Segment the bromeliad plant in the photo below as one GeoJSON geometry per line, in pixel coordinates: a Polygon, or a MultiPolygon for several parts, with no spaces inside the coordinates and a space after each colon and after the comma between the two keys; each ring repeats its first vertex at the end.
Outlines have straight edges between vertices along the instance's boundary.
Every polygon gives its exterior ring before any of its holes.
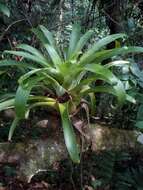
{"type": "Polygon", "coordinates": [[[70,118],[70,114],[76,110],[77,106],[79,106],[81,101],[93,93],[100,92],[109,93],[116,96],[119,104],[123,104],[126,99],[131,100],[131,98],[125,92],[122,82],[114,75],[110,69],[114,65],[124,64],[127,62],[123,61],[110,63],[103,66],[101,62],[106,59],[110,58],[119,54],[123,54],[133,52],[143,52],[143,48],[139,47],[125,47],[106,50],[103,49],[106,45],[118,39],[124,38],[126,34],[117,34],[108,36],[95,43],[90,49],[83,53],[82,51],[87,42],[93,34],[93,30],[90,30],[81,37],[81,30],[79,25],[75,24],[73,27],[68,48],[63,53],[57,46],[51,32],[50,32],[43,26],[39,26],[39,28],[33,30],[36,35],[40,40],[44,48],[44,53],[31,46],[26,44],[22,44],[17,47],[20,50],[14,51],[5,51],[5,53],[17,56],[23,57],[27,62],[22,61],[18,62],[11,60],[4,60],[0,61],[0,67],[9,66],[16,66],[19,68],[24,68],[27,72],[20,77],[18,81],[19,85],[16,94],[13,98],[4,97],[0,101],[0,111],[12,107],[16,108],[15,109],[16,116],[10,128],[9,135],[9,140],[11,140],[14,131],[20,120],[28,117],[29,111],[38,106],[51,106],[56,108],[60,112],[66,147],[72,160],[78,163],[79,161],[79,148],[77,144],[75,135],[70,118]],[[93,85],[96,80],[102,80],[103,84],[100,86],[93,85]],[[46,90],[49,94],[49,96],[41,94],[41,89],[46,90]]]}

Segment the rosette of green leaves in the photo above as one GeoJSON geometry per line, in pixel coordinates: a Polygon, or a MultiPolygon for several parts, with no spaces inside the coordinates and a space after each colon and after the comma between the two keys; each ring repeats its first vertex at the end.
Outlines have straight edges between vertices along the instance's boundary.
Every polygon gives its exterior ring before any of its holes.
{"type": "Polygon", "coordinates": [[[15,108],[16,117],[11,125],[9,133],[9,140],[10,140],[19,121],[27,117],[30,110],[37,106],[52,106],[60,112],[62,123],[66,147],[72,160],[78,163],[80,160],[79,151],[79,147],[76,141],[76,137],[72,125],[70,118],[70,114],[80,103],[80,101],[93,93],[100,92],[109,93],[117,97],[119,105],[122,105],[126,99],[130,99],[124,90],[124,86],[120,80],[114,75],[110,68],[113,66],[124,65],[124,61],[102,65],[101,62],[116,55],[134,52],[143,52],[143,48],[139,47],[124,47],[105,50],[104,47],[115,40],[125,38],[126,34],[118,34],[110,35],[96,42],[91,48],[84,52],[83,51],[84,46],[87,45],[88,40],[92,37],[94,31],[90,30],[83,35],[81,35],[81,27],[76,23],[73,27],[69,43],[69,45],[64,52],[58,47],[51,32],[50,32],[43,26],[39,26],[38,28],[33,30],[36,35],[40,40],[43,47],[42,51],[36,49],[36,48],[26,44],[19,45],[17,51],[5,51],[5,53],[17,56],[23,57],[25,61],[4,60],[0,61],[0,67],[9,66],[16,66],[19,68],[25,68],[26,73],[21,76],[18,81],[19,86],[14,97],[12,98],[3,98],[0,102],[0,111],[11,107],[15,108]],[[39,95],[38,90],[36,90],[37,94],[33,93],[33,89],[39,89],[46,89],[53,94],[55,98],[39,95]],[[103,84],[99,86],[92,85],[98,80],[102,80],[103,84]]]}

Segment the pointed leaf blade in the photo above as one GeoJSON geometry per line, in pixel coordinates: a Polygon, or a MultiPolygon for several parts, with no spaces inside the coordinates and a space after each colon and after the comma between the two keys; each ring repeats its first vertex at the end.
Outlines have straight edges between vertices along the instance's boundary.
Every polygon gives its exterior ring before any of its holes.
{"type": "Polygon", "coordinates": [[[32,28],[32,31],[41,42],[43,44],[49,43],[47,39],[43,33],[39,28],[32,28]]]}
{"type": "Polygon", "coordinates": [[[29,60],[31,60],[37,63],[38,63],[43,66],[49,66],[49,64],[47,63],[48,62],[38,57],[27,52],[21,51],[6,51],[4,52],[12,55],[20,56],[25,58],[29,60]]]}
{"type": "Polygon", "coordinates": [[[74,24],[72,28],[72,32],[70,38],[69,46],[67,54],[67,59],[70,59],[71,58],[73,53],[74,53],[76,47],[80,37],[80,31],[81,29],[79,25],[78,24],[74,24]]]}
{"type": "Polygon", "coordinates": [[[56,49],[56,43],[51,32],[47,30],[47,28],[42,25],[39,26],[39,27],[43,33],[45,37],[48,41],[50,45],[56,49]]]}
{"type": "Polygon", "coordinates": [[[61,116],[63,129],[65,141],[66,146],[70,156],[73,162],[78,163],[80,162],[79,153],[79,149],[76,141],[76,137],[70,120],[69,118],[68,107],[68,103],[64,103],[64,104],[59,103],[59,108],[61,116]]]}
{"type": "Polygon", "coordinates": [[[23,86],[19,86],[16,93],[15,100],[15,108],[16,116],[21,119],[24,119],[25,117],[25,116],[27,109],[27,101],[29,97],[31,89],[31,88],[26,89],[26,88],[21,87],[23,86]]]}
{"type": "Polygon", "coordinates": [[[110,35],[100,40],[96,43],[95,42],[95,46],[94,44],[93,47],[86,52],[81,58],[80,60],[80,64],[86,64],[92,62],[94,60],[94,56],[96,52],[100,50],[100,49],[104,47],[108,44],[116,40],[116,39],[123,38],[127,35],[124,34],[112,34],[114,35],[110,35]]]}
{"type": "Polygon", "coordinates": [[[132,46],[127,47],[125,46],[121,48],[116,48],[107,50],[103,50],[94,54],[92,58],[94,61],[94,62],[99,63],[105,60],[113,57],[114,56],[121,55],[125,55],[131,53],[143,53],[143,48],[141,47],[136,46],[130,47],[132,46]]]}
{"type": "Polygon", "coordinates": [[[82,49],[87,43],[88,40],[90,39],[94,32],[92,31],[94,30],[90,30],[84,34],[80,39],[78,42],[73,55],[74,57],[74,53],[75,54],[79,53],[82,49]]]}
{"type": "Polygon", "coordinates": [[[13,121],[11,126],[10,127],[8,138],[9,141],[11,141],[13,134],[18,124],[19,120],[18,116],[17,118],[16,116],[15,119],[13,121]]]}
{"type": "Polygon", "coordinates": [[[28,64],[22,61],[6,60],[1,60],[0,63],[0,67],[5,67],[12,66],[23,67],[30,68],[34,68],[36,67],[31,64],[28,64]]]}
{"type": "Polygon", "coordinates": [[[13,97],[12,99],[3,101],[4,102],[0,102],[0,111],[2,111],[12,107],[14,107],[14,103],[15,101],[13,97]]]}
{"type": "Polygon", "coordinates": [[[0,12],[1,12],[8,17],[10,16],[10,10],[9,9],[5,4],[1,3],[0,4],[0,12]]]}
{"type": "Polygon", "coordinates": [[[95,73],[95,74],[103,76],[104,79],[105,77],[105,81],[111,85],[112,85],[112,86],[114,89],[116,93],[118,100],[119,104],[123,104],[124,103],[126,99],[126,95],[124,87],[122,83],[110,70],[103,66],[98,64],[90,64],[85,66],[85,70],[95,73]]]}
{"type": "Polygon", "coordinates": [[[56,68],[59,68],[59,65],[62,64],[62,59],[61,58],[53,47],[47,44],[44,45],[48,53],[56,68]]]}
{"type": "Polygon", "coordinates": [[[29,45],[25,44],[21,44],[16,47],[23,50],[24,50],[40,58],[40,59],[44,59],[42,60],[47,61],[45,57],[44,57],[40,51],[33,47],[29,45]]]}

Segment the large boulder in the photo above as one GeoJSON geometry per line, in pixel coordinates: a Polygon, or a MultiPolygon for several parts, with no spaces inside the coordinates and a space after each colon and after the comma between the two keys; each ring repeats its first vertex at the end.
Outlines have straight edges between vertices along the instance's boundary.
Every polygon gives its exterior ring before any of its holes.
{"type": "MultiPolygon", "coordinates": [[[[0,143],[0,164],[15,164],[17,167],[17,177],[22,180],[30,182],[31,178],[37,173],[41,171],[46,171],[51,165],[60,160],[68,158],[68,154],[65,145],[63,136],[59,131],[59,135],[50,135],[48,139],[26,140],[25,142],[9,143],[11,142],[0,143]]],[[[90,126],[86,136],[90,137],[90,141],[83,141],[85,147],[84,151],[88,149],[89,145],[91,145],[92,151],[98,152],[105,151],[126,151],[126,152],[130,151],[139,152],[141,155],[143,151],[143,135],[141,132],[134,130],[126,130],[108,127],[103,125],[95,124],[90,126]]]]}

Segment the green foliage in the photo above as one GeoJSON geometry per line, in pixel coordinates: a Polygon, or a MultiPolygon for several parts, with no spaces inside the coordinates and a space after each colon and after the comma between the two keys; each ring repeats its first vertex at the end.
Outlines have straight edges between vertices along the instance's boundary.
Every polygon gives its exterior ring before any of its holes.
{"type": "Polygon", "coordinates": [[[140,70],[139,65],[134,62],[133,59],[129,62],[123,67],[119,67],[118,70],[115,71],[118,76],[122,81],[124,84],[126,90],[130,96],[130,97],[132,96],[136,101],[136,106],[135,104],[133,108],[133,106],[128,104],[126,107],[127,113],[126,112],[126,117],[129,117],[129,120],[134,120],[135,127],[142,129],[143,127],[143,106],[143,99],[142,95],[143,89],[143,73],[141,69],[140,70]],[[128,112],[130,110],[132,110],[133,113],[129,115],[128,112]]]}
{"type": "Polygon", "coordinates": [[[18,122],[22,119],[27,118],[31,109],[38,106],[48,106],[53,107],[61,113],[62,123],[65,140],[66,145],[70,156],[73,161],[79,163],[79,148],[77,144],[73,128],[70,119],[70,114],[75,112],[81,101],[82,100],[92,93],[97,93],[102,92],[109,93],[117,97],[119,105],[122,105],[126,100],[130,100],[129,95],[126,94],[123,83],[114,75],[110,68],[117,65],[115,63],[103,65],[100,63],[104,60],[123,53],[138,52],[143,52],[143,48],[139,47],[127,47],[111,49],[110,53],[106,50],[103,49],[106,45],[118,39],[126,37],[124,34],[116,34],[107,36],[96,43],[88,50],[84,52],[82,50],[84,46],[93,34],[93,32],[89,31],[81,37],[81,30],[79,25],[75,24],[70,37],[69,45],[64,52],[57,46],[52,34],[43,26],[39,26],[39,28],[33,30],[36,35],[40,40],[45,51],[42,52],[31,46],[26,44],[22,44],[17,47],[18,51],[5,51],[5,53],[14,56],[21,56],[27,61],[17,62],[10,60],[4,60],[0,61],[0,67],[9,66],[17,66],[18,68],[23,67],[29,70],[27,73],[22,75],[18,80],[19,86],[16,92],[16,95],[11,98],[4,99],[0,104],[0,110],[8,109],[10,107],[15,107],[16,117],[11,126],[9,133],[9,139],[10,141],[18,122]],[[92,85],[98,80],[103,80],[103,86],[96,86],[92,85]],[[49,97],[45,96],[45,88],[49,95],[49,97]],[[42,92],[38,91],[39,87],[43,88],[42,92]]]}
{"type": "Polygon", "coordinates": [[[0,4],[0,12],[7,16],[8,18],[10,15],[10,11],[6,5],[1,3],[0,4]]]}
{"type": "MultiPolygon", "coordinates": [[[[114,152],[110,151],[108,152],[104,152],[100,154],[95,156],[97,167],[97,173],[95,183],[99,184],[101,189],[102,188],[109,186],[111,188],[109,189],[120,190],[124,189],[126,190],[130,190],[132,189],[137,190],[141,190],[143,187],[142,176],[143,178],[143,169],[142,162],[137,162],[135,161],[135,157],[139,155],[133,155],[128,153],[122,152],[114,152]]],[[[94,183],[92,186],[94,187],[94,183]]]]}

